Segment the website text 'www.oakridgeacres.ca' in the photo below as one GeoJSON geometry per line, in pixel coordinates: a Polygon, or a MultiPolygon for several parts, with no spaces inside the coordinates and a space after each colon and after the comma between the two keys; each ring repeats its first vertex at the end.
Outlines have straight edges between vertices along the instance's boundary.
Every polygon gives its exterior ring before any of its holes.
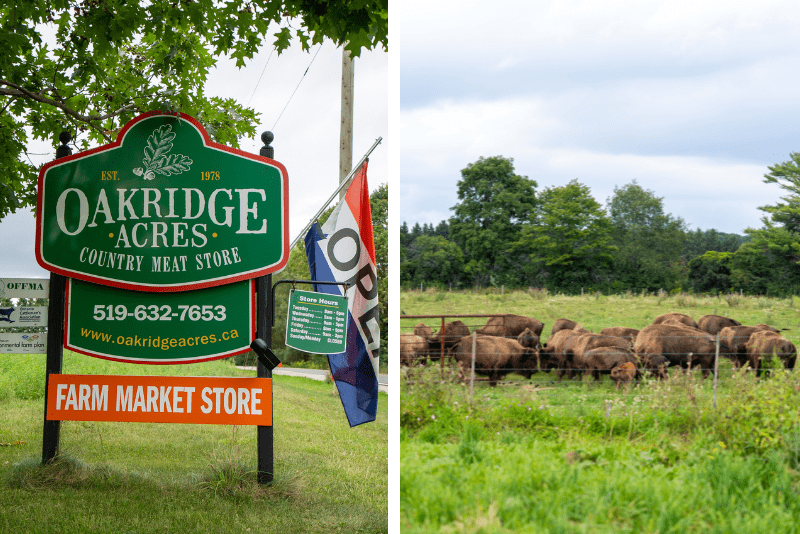
{"type": "Polygon", "coordinates": [[[172,338],[174,337],[156,336],[141,337],[136,335],[132,336],[113,336],[115,335],[95,331],[90,329],[81,328],[81,336],[107,343],[127,346],[147,348],[159,348],[163,350],[167,350],[177,347],[188,347],[211,344],[219,342],[232,340],[238,338],[239,334],[236,329],[225,331],[218,335],[214,334],[199,336],[172,338]]]}

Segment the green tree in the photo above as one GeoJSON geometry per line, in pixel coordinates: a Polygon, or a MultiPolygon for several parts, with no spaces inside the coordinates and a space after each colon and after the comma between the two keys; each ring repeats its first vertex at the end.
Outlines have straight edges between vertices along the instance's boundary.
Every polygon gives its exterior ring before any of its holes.
{"type": "Polygon", "coordinates": [[[704,292],[723,293],[729,291],[733,286],[733,281],[731,277],[731,268],[734,252],[723,252],[710,250],[694,258],[688,263],[689,273],[689,279],[695,292],[704,292]]]}
{"type": "Polygon", "coordinates": [[[429,284],[438,284],[446,286],[453,285],[459,286],[463,272],[463,253],[456,243],[439,236],[422,235],[413,241],[407,249],[405,260],[401,269],[401,280],[416,285],[422,282],[429,284]]]}
{"type": "Polygon", "coordinates": [[[685,273],[681,263],[681,255],[685,238],[686,224],[680,217],[676,218],[663,212],[663,198],[655,196],[653,191],[643,189],[635,180],[622,188],[614,187],[614,194],[607,202],[611,220],[613,243],[618,249],[614,263],[614,276],[619,286],[631,289],[671,289],[679,286],[684,282],[685,273]]]}
{"type": "Polygon", "coordinates": [[[573,179],[566,186],[546,188],[541,192],[533,223],[522,228],[520,240],[514,250],[526,253],[530,259],[530,264],[525,270],[534,282],[555,291],[577,292],[583,287],[596,286],[604,282],[613,258],[615,248],[611,243],[611,225],[607,215],[600,205],[592,196],[589,188],[573,179]]]}
{"type": "Polygon", "coordinates": [[[800,261],[800,153],[790,153],[790,160],[768,167],[770,172],[764,175],[764,183],[776,184],[786,193],[777,204],[758,207],[766,214],[762,217],[763,227],[759,229],[748,228],[746,232],[751,240],[740,247],[733,256],[731,263],[731,277],[734,287],[749,293],[766,294],[776,296],[800,293],[800,270],[797,265],[800,261]]]}
{"type": "Polygon", "coordinates": [[[77,145],[80,149],[112,140],[109,133],[143,112],[152,110],[177,111],[196,117],[218,142],[238,147],[238,138],[255,134],[256,114],[236,101],[205,94],[204,85],[216,58],[226,54],[243,67],[263,43],[270,40],[278,52],[287,48],[294,35],[304,50],[328,38],[359,56],[361,49],[388,45],[388,0],[187,0],[179,1],[83,0],[28,0],[21,2],[5,2],[0,9],[0,103],[0,189],[0,217],[35,202],[36,169],[26,158],[26,143],[33,138],[55,142],[61,130],[84,134],[77,145]]]}
{"type": "Polygon", "coordinates": [[[742,236],[734,234],[719,232],[715,229],[705,230],[698,229],[687,233],[682,256],[687,260],[697,257],[709,251],[726,252],[734,252],[745,242],[750,239],[746,236],[742,236]]]}
{"type": "Polygon", "coordinates": [[[459,203],[452,208],[454,215],[449,219],[451,238],[459,245],[465,256],[465,271],[473,283],[482,285],[493,284],[517,284],[521,282],[519,275],[521,262],[511,251],[511,245],[519,240],[520,232],[524,224],[528,222],[536,204],[535,192],[536,182],[525,177],[515,174],[512,158],[497,156],[486,158],[481,157],[477,162],[469,164],[461,172],[462,177],[458,184],[459,203]]]}
{"type": "Polygon", "coordinates": [[[373,225],[373,235],[376,259],[376,271],[379,300],[379,318],[381,337],[380,361],[383,365],[387,362],[388,348],[388,321],[389,317],[388,298],[389,265],[388,258],[388,205],[389,199],[388,184],[383,184],[370,194],[370,203],[373,225]]]}

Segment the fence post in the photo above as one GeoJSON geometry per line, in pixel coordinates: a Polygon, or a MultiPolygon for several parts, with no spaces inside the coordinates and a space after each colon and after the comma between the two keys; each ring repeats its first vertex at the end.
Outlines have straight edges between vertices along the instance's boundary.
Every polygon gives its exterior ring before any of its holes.
{"type": "Polygon", "coordinates": [[[718,332],[716,336],[716,348],[715,352],[714,373],[714,395],[713,404],[715,411],[717,408],[717,396],[718,374],[718,364],[720,348],[720,333],[718,332]]]}
{"type": "Polygon", "coordinates": [[[472,358],[471,363],[470,386],[470,405],[474,404],[473,403],[473,396],[474,384],[475,370],[476,348],[476,334],[473,330],[472,337],[472,358]]]}

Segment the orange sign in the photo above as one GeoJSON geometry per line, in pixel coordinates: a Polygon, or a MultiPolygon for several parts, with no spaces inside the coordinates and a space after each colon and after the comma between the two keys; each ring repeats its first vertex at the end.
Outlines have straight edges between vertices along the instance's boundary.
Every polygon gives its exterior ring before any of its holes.
{"type": "Polygon", "coordinates": [[[272,380],[267,378],[191,377],[79,375],[50,374],[49,379],[47,406],[47,420],[56,420],[181,423],[272,426],[272,380]]]}

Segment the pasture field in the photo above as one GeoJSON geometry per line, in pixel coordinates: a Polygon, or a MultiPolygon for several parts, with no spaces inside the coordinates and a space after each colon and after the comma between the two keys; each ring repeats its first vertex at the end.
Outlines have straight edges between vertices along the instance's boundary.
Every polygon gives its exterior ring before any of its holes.
{"type": "MultiPolygon", "coordinates": [[[[401,382],[401,523],[403,532],[576,532],[587,533],[623,532],[650,533],[683,532],[800,532],[800,376],[774,369],[770,378],[758,379],[746,371],[735,372],[728,360],[722,360],[716,394],[712,377],[702,382],[700,373],[672,370],[669,381],[643,380],[617,391],[607,376],[596,384],[592,378],[558,383],[550,373],[535,374],[529,381],[515,374],[495,389],[477,381],[471,403],[468,386],[457,383],[451,370],[437,366],[403,372],[401,382]]],[[[744,324],[768,323],[787,330],[781,333],[798,346],[800,331],[800,299],[774,299],[733,296],[727,298],[684,295],[553,296],[537,291],[494,292],[412,292],[402,293],[401,310],[407,315],[513,313],[536,317],[545,323],[543,342],[556,318],[570,317],[596,333],[606,326],[644,327],[663,312],[682,312],[696,319],[711,312],[732,317],[744,324]]],[[[401,332],[409,332],[419,320],[401,318],[401,332]]],[[[485,323],[485,319],[463,319],[472,327],[485,323]]]]}
{"type": "MultiPolygon", "coordinates": [[[[333,384],[283,376],[274,379],[274,425],[275,483],[268,488],[255,485],[256,455],[256,431],[254,427],[142,423],[62,422],[61,447],[64,457],[53,466],[41,467],[44,375],[44,355],[0,355],[0,530],[7,532],[145,533],[182,532],[281,532],[356,532],[367,533],[388,532],[388,466],[387,395],[381,394],[377,421],[350,429],[333,384]]],[[[253,376],[253,372],[240,371],[224,360],[177,366],[143,366],[112,362],[65,352],[64,373],[197,376],[253,376]]]]}

